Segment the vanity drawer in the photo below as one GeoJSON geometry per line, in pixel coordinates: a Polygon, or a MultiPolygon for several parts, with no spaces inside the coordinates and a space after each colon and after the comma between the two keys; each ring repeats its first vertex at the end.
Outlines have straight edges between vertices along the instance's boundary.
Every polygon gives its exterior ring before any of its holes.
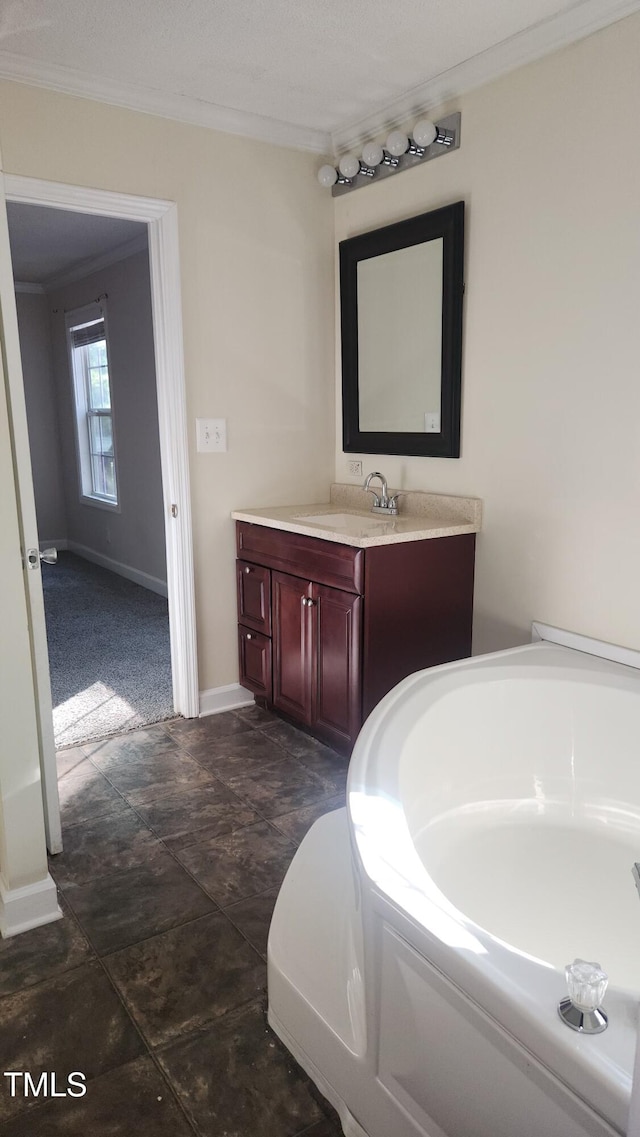
{"type": "Polygon", "coordinates": [[[240,624],[269,636],[271,635],[271,610],[270,597],[271,573],[269,569],[257,564],[252,564],[245,561],[236,561],[238,617],[240,624]]]}
{"type": "Polygon", "coordinates": [[[238,556],[244,560],[296,576],[307,578],[321,584],[359,594],[363,593],[364,575],[364,550],[330,541],[243,522],[236,522],[238,556]]]}
{"type": "Polygon", "coordinates": [[[270,702],[272,697],[272,641],[267,637],[241,626],[238,630],[238,636],[240,684],[254,693],[270,702]]]}

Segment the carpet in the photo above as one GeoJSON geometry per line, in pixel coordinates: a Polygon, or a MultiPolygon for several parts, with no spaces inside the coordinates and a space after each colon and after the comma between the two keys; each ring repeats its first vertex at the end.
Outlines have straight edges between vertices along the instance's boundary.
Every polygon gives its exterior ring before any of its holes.
{"type": "Polygon", "coordinates": [[[174,717],[167,600],[70,552],[59,552],[57,565],[42,564],[42,571],[56,747],[60,748],[174,717]]]}

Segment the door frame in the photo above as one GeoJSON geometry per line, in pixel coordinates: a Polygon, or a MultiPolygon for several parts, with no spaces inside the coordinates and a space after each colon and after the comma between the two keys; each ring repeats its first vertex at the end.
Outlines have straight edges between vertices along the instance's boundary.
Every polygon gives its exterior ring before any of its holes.
{"type": "MultiPolygon", "coordinates": [[[[199,705],[191,501],[190,495],[177,207],[172,201],[59,183],[4,173],[4,200],[147,223],[160,445],[167,565],[167,580],[174,710],[187,718],[199,716],[199,705]]],[[[15,434],[17,443],[28,445],[26,423],[15,434]]],[[[47,777],[43,768],[46,818],[47,814],[47,777]]],[[[50,705],[41,708],[45,719],[52,714],[50,705]]],[[[22,380],[19,359],[12,371],[22,380]]]]}

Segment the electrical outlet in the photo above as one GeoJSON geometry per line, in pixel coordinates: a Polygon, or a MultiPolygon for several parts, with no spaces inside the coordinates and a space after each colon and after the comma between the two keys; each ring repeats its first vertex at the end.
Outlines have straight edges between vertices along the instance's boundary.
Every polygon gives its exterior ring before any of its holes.
{"type": "Polygon", "coordinates": [[[348,475],[356,477],[362,477],[362,460],[348,460],[347,465],[348,475]]]}
{"type": "Polygon", "coordinates": [[[197,448],[198,452],[227,452],[227,425],[225,419],[196,419],[196,426],[197,448]]]}

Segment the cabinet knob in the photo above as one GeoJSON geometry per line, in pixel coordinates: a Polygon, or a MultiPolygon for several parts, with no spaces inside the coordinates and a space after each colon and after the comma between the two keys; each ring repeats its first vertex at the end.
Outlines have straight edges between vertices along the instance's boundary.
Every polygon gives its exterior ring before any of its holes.
{"type": "Polygon", "coordinates": [[[244,570],[245,574],[249,574],[252,571],[250,566],[245,566],[244,570]]]}
{"type": "Polygon", "coordinates": [[[314,606],[315,601],[311,598],[307,597],[302,597],[302,606],[309,607],[314,606]]]}
{"type": "Polygon", "coordinates": [[[246,640],[252,640],[253,638],[252,634],[250,633],[246,633],[246,640]]]}

